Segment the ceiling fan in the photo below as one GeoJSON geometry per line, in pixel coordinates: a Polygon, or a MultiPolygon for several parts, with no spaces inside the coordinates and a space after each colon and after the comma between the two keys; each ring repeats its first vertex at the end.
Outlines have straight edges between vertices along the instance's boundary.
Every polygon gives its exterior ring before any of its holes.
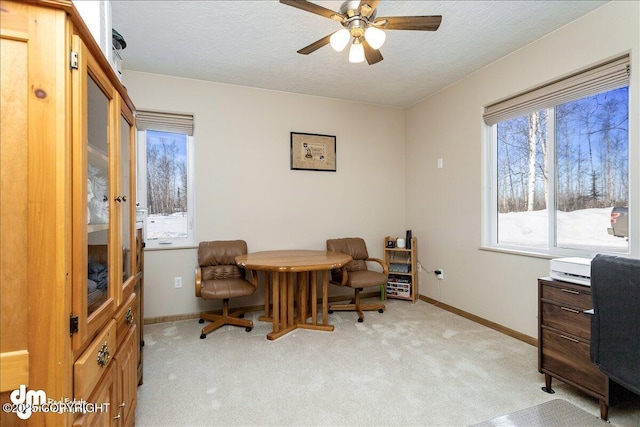
{"type": "Polygon", "coordinates": [[[385,30],[403,30],[436,31],[439,27],[442,19],[441,15],[422,16],[376,17],[376,9],[380,0],[347,0],[341,5],[339,13],[305,0],[280,0],[281,3],[309,12],[314,13],[339,22],[343,28],[297,51],[301,54],[307,55],[330,43],[335,51],[342,51],[350,43],[349,61],[355,63],[363,62],[365,58],[370,66],[384,59],[379,51],[386,38],[385,30]]]}

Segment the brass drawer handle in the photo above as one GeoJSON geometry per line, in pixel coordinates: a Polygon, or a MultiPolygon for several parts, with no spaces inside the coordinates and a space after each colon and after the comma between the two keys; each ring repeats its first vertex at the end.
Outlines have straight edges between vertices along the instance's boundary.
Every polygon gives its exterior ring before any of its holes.
{"type": "Polygon", "coordinates": [[[562,310],[570,312],[575,314],[579,314],[580,312],[581,311],[565,307],[560,307],[561,309],[562,310]]]}
{"type": "Polygon", "coordinates": [[[571,341],[575,343],[579,343],[580,342],[576,339],[571,337],[569,337],[565,335],[559,335],[563,338],[567,340],[571,341]]]}
{"type": "Polygon", "coordinates": [[[127,311],[125,316],[125,320],[127,324],[131,324],[133,321],[134,320],[132,308],[130,306],[127,311]]]}
{"type": "Polygon", "coordinates": [[[580,292],[578,291],[573,290],[569,289],[561,288],[560,290],[563,292],[572,294],[576,295],[580,295],[580,292]]]}
{"type": "Polygon", "coordinates": [[[113,420],[119,420],[121,418],[121,414],[116,415],[118,416],[113,417],[113,420]]]}
{"type": "Polygon", "coordinates": [[[99,366],[104,367],[109,361],[109,355],[110,353],[108,347],[108,343],[105,341],[102,345],[98,352],[97,357],[97,362],[99,366]]]}

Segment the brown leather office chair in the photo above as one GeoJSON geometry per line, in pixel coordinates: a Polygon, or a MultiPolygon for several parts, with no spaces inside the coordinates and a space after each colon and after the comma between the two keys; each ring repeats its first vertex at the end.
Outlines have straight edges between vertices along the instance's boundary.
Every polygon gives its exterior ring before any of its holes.
{"type": "Polygon", "coordinates": [[[326,241],[327,250],[330,251],[344,253],[349,255],[354,259],[341,269],[335,269],[331,271],[331,284],[339,286],[347,286],[354,289],[354,297],[349,304],[334,304],[329,307],[329,313],[336,311],[357,311],[358,315],[358,322],[363,322],[364,318],[363,311],[378,310],[379,313],[383,313],[385,308],[384,304],[379,303],[363,304],[360,301],[360,293],[364,288],[371,287],[380,287],[380,285],[386,285],[388,277],[388,266],[380,259],[369,257],[364,239],[358,238],[341,238],[339,239],[330,239],[326,241]],[[382,272],[368,269],[367,262],[375,262],[381,265],[382,272]]]}
{"type": "Polygon", "coordinates": [[[245,241],[241,240],[231,241],[207,241],[199,243],[198,254],[198,266],[195,271],[195,296],[208,300],[223,300],[222,314],[201,313],[199,323],[203,323],[207,320],[212,322],[204,327],[199,338],[204,339],[208,333],[224,325],[244,326],[247,332],[251,331],[253,327],[253,321],[242,319],[245,310],[237,310],[229,315],[229,302],[230,298],[252,295],[256,290],[258,283],[256,271],[251,271],[251,281],[246,280],[246,271],[236,265],[235,257],[247,253],[247,246],[245,241]]]}

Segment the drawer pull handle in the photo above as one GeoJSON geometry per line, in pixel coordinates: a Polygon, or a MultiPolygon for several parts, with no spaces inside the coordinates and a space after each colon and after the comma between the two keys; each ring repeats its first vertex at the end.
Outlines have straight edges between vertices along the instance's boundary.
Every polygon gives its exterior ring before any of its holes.
{"type": "Polygon", "coordinates": [[[561,288],[560,290],[563,292],[572,294],[577,295],[581,294],[579,293],[581,292],[569,289],[561,288]]]}
{"type": "Polygon", "coordinates": [[[126,406],[126,402],[123,401],[119,406],[121,408],[125,408],[126,406]]]}
{"type": "Polygon", "coordinates": [[[121,414],[116,415],[118,416],[113,417],[113,420],[119,420],[121,418],[121,414]]]}
{"type": "Polygon", "coordinates": [[[581,311],[565,307],[561,307],[561,310],[567,311],[575,314],[579,314],[580,312],[581,311]]]}
{"type": "Polygon", "coordinates": [[[99,366],[104,367],[109,361],[109,355],[110,353],[108,347],[108,343],[105,341],[102,345],[98,352],[97,357],[97,362],[99,366]]]}
{"type": "Polygon", "coordinates": [[[579,343],[580,342],[576,339],[571,337],[569,337],[565,335],[559,335],[563,338],[567,340],[571,341],[575,343],[579,343]]]}
{"type": "Polygon", "coordinates": [[[127,324],[131,324],[133,321],[133,312],[131,307],[129,307],[127,311],[125,316],[125,320],[127,324]]]}

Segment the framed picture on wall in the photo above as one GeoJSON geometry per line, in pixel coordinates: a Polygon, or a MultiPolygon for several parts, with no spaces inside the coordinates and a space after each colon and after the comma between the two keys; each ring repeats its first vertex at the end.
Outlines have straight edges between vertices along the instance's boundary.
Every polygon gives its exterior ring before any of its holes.
{"type": "Polygon", "coordinates": [[[291,132],[291,148],[290,152],[291,160],[291,170],[297,170],[332,171],[336,171],[336,136],[327,135],[291,132]]]}

